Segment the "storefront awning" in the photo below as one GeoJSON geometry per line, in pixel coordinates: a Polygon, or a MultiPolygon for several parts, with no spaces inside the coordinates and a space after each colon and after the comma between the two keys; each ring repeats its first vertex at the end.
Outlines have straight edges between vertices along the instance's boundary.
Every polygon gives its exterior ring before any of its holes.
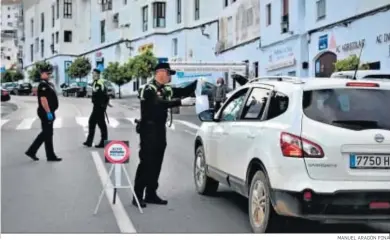
{"type": "Polygon", "coordinates": [[[246,74],[245,73],[247,69],[247,64],[245,63],[181,63],[171,62],[170,64],[171,68],[177,71],[178,72],[190,72],[201,73],[222,72],[229,72],[233,73],[233,72],[237,73],[246,74]]]}

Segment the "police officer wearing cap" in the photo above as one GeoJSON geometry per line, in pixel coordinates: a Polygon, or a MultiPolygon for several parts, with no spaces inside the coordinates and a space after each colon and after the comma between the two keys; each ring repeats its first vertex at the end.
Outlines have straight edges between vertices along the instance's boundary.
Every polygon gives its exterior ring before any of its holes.
{"type": "Polygon", "coordinates": [[[51,66],[45,69],[41,69],[41,80],[38,86],[37,91],[38,106],[37,113],[39,118],[41,122],[42,131],[38,135],[34,141],[25,154],[31,158],[35,161],[39,160],[36,155],[36,154],[43,142],[45,145],[45,149],[46,153],[47,161],[61,161],[62,159],[57,156],[54,151],[53,142],[53,124],[55,120],[55,112],[58,108],[59,104],[58,99],[54,85],[49,82],[50,75],[52,71],[51,66]]]}
{"type": "MultiPolygon", "coordinates": [[[[170,82],[171,78],[176,72],[170,68],[169,63],[160,63],[156,65],[155,78],[141,89],[139,96],[141,102],[140,106],[141,114],[141,118],[137,125],[137,131],[140,135],[140,149],[139,154],[140,162],[137,169],[135,179],[135,192],[140,202],[141,207],[145,208],[147,203],[165,205],[169,202],[162,199],[157,195],[158,182],[167,143],[166,140],[166,128],[167,112],[168,108],[183,106],[191,106],[195,104],[195,99],[190,97],[194,92],[196,87],[196,81],[184,88],[173,88],[167,85],[170,82]]],[[[133,205],[137,206],[135,199],[132,200],[133,205]]]]}
{"type": "Polygon", "coordinates": [[[109,97],[103,79],[100,79],[100,70],[94,69],[92,73],[93,77],[92,90],[92,97],[93,109],[89,119],[89,132],[86,140],[83,144],[84,146],[91,147],[92,145],[95,133],[96,125],[100,128],[101,134],[101,138],[100,143],[94,146],[97,148],[104,148],[104,142],[108,137],[107,127],[105,119],[107,106],[111,106],[109,103],[109,97]]]}

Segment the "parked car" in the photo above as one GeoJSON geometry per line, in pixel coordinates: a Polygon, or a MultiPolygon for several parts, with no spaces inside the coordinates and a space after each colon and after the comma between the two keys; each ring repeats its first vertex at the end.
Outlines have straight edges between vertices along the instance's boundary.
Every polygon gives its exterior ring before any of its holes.
{"type": "Polygon", "coordinates": [[[1,87],[0,90],[1,88],[1,100],[2,102],[7,101],[11,100],[10,99],[10,95],[9,92],[1,87]]]}
{"type": "Polygon", "coordinates": [[[389,188],[390,184],[390,113],[386,104],[390,102],[390,82],[385,80],[359,80],[320,78],[303,79],[290,77],[265,77],[249,82],[235,91],[216,114],[213,110],[207,110],[198,115],[202,123],[196,135],[194,147],[195,156],[193,172],[197,193],[205,195],[215,193],[221,183],[249,199],[249,221],[253,232],[260,233],[278,230],[283,227],[286,219],[297,218],[319,221],[340,222],[357,222],[384,221],[390,218],[389,188]]]}
{"type": "Polygon", "coordinates": [[[2,87],[4,87],[2,88],[6,90],[12,95],[17,95],[18,93],[18,84],[13,82],[7,82],[9,83],[4,83],[2,87]]]}
{"type": "Polygon", "coordinates": [[[87,83],[85,82],[73,82],[68,85],[67,84],[63,84],[61,85],[62,91],[64,97],[73,96],[78,97],[82,97],[86,96],[87,92],[87,83]]]}
{"type": "Polygon", "coordinates": [[[38,82],[34,82],[33,84],[32,82],[32,95],[35,96],[37,95],[37,91],[39,83],[38,82]]]}
{"type": "MultiPolygon", "coordinates": [[[[356,78],[359,79],[385,79],[390,80],[390,71],[374,70],[358,70],[356,73],[356,78]]],[[[339,71],[341,72],[336,72],[331,75],[331,78],[343,78],[352,79],[355,75],[355,71],[339,71]]]]}
{"type": "MultiPolygon", "coordinates": [[[[115,98],[115,89],[112,83],[113,82],[107,81],[105,81],[105,85],[107,88],[108,95],[112,98],[115,98]]],[[[91,97],[92,95],[92,83],[88,83],[86,90],[87,91],[86,95],[87,97],[91,97]]]]}
{"type": "Polygon", "coordinates": [[[18,95],[30,95],[32,92],[32,84],[30,83],[21,83],[23,84],[19,84],[17,89],[18,93],[18,95]]]}

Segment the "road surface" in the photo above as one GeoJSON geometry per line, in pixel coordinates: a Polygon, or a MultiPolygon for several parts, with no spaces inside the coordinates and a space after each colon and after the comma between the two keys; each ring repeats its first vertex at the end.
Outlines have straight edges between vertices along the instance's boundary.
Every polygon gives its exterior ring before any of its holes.
{"type": "MultiPolygon", "coordinates": [[[[172,128],[168,129],[168,146],[161,175],[159,192],[161,196],[169,200],[168,206],[158,206],[148,205],[143,214],[130,204],[131,199],[127,190],[120,190],[118,204],[111,204],[111,193],[104,197],[97,216],[92,214],[107,176],[108,165],[104,164],[101,150],[83,147],[82,143],[85,139],[87,122],[91,108],[90,99],[61,98],[55,126],[54,144],[56,153],[63,158],[62,162],[46,163],[43,146],[38,155],[42,160],[34,162],[25,156],[24,152],[40,130],[40,124],[36,116],[36,97],[14,97],[14,101],[18,104],[18,110],[3,117],[1,122],[2,206],[2,216],[1,229],[3,233],[113,233],[128,232],[151,233],[249,233],[250,229],[247,216],[247,200],[223,187],[215,197],[200,196],[195,192],[192,175],[194,136],[198,122],[196,117],[184,114],[175,116],[175,121],[172,128]]],[[[116,140],[129,140],[132,151],[131,162],[127,167],[132,181],[138,161],[138,138],[134,130],[133,119],[139,115],[137,108],[130,109],[117,101],[113,101],[114,107],[107,110],[110,117],[109,138],[116,140]]],[[[313,226],[303,225],[291,226],[288,232],[321,232],[325,233],[362,232],[390,232],[389,223],[370,226],[350,225],[321,225],[313,224],[313,226]]],[[[99,141],[100,133],[98,129],[95,143],[99,141]]]]}

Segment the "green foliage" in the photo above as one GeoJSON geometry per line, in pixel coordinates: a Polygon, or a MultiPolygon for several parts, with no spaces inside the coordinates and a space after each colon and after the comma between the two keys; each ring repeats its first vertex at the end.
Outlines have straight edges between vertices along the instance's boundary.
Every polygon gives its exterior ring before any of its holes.
{"type": "Polygon", "coordinates": [[[53,67],[49,62],[44,61],[40,61],[40,62],[35,63],[33,67],[29,70],[28,71],[29,80],[33,82],[39,82],[40,80],[40,75],[42,70],[45,70],[52,73],[53,67]]]}
{"type": "Polygon", "coordinates": [[[146,79],[152,76],[155,68],[158,62],[157,58],[154,55],[150,50],[146,51],[146,52],[139,55],[135,56],[131,63],[132,73],[135,78],[146,79]]]}
{"type": "Polygon", "coordinates": [[[6,82],[10,82],[22,80],[24,79],[24,76],[22,72],[21,71],[7,70],[2,74],[1,78],[1,82],[5,83],[6,82]]]}
{"type": "Polygon", "coordinates": [[[86,77],[90,72],[92,67],[89,59],[84,57],[78,57],[80,58],[76,58],[69,67],[67,71],[67,74],[72,78],[81,78],[79,79],[86,77]]]}
{"type": "MultiPolygon", "coordinates": [[[[346,71],[355,70],[359,63],[359,58],[356,56],[358,55],[352,55],[342,60],[338,60],[335,64],[334,62],[335,67],[335,71],[346,71]]],[[[364,70],[368,70],[369,68],[367,64],[361,64],[359,67],[359,69],[364,70]]]]}

